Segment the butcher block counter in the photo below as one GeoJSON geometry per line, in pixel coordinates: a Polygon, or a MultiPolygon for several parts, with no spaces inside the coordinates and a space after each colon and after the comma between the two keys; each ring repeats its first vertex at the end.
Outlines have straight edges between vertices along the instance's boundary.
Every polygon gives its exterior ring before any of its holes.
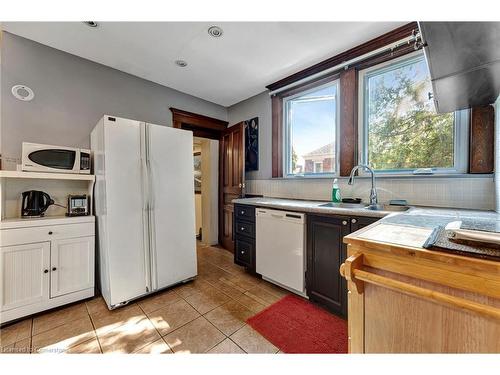
{"type": "Polygon", "coordinates": [[[381,220],[343,238],[347,246],[347,258],[339,270],[348,282],[348,324],[350,353],[500,353],[500,261],[459,255],[447,252],[424,249],[422,246],[433,230],[429,228],[388,222],[381,220]]]}

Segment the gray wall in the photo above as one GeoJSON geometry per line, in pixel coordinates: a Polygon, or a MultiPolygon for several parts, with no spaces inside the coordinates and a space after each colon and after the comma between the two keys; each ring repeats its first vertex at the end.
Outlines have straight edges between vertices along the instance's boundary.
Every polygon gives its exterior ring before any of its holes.
{"type": "Polygon", "coordinates": [[[70,146],[89,147],[90,132],[99,119],[105,114],[109,114],[164,125],[171,126],[172,119],[169,107],[174,107],[220,119],[227,120],[227,109],[224,107],[78,57],[5,32],[2,37],[1,56],[1,130],[0,150],[4,159],[3,168],[15,169],[15,160],[9,163],[9,159],[18,159],[21,155],[21,142],[25,141],[70,146]],[[34,89],[35,97],[32,102],[23,102],[14,98],[10,91],[14,84],[24,84],[34,89]]]}
{"type": "Polygon", "coordinates": [[[228,108],[228,120],[230,125],[256,117],[259,117],[259,170],[246,173],[246,179],[270,179],[272,176],[272,122],[271,101],[268,90],[264,92],[236,104],[228,108]]]}

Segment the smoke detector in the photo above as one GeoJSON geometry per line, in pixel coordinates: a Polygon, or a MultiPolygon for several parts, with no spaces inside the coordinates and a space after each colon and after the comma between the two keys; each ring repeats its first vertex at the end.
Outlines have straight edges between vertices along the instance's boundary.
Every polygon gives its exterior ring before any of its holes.
{"type": "Polygon", "coordinates": [[[211,26],[210,28],[209,26],[208,33],[209,35],[215,38],[218,38],[222,36],[223,34],[223,29],[217,26],[211,26]]]}
{"type": "Polygon", "coordinates": [[[175,63],[177,66],[181,67],[185,67],[189,64],[184,60],[176,60],[175,63]]]}
{"type": "Polygon", "coordinates": [[[11,91],[14,97],[15,97],[20,100],[25,101],[30,101],[34,98],[34,94],[33,90],[29,87],[25,85],[16,85],[12,87],[11,91]]]}

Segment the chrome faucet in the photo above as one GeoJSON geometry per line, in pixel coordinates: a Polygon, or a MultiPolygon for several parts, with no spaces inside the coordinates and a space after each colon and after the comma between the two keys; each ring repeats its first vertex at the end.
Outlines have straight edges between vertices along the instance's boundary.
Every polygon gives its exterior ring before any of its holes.
{"type": "Polygon", "coordinates": [[[378,201],[377,192],[375,185],[375,175],[373,169],[367,165],[361,164],[359,164],[352,169],[350,175],[348,182],[348,185],[353,185],[356,171],[360,168],[362,168],[367,171],[371,172],[371,180],[370,201],[370,206],[376,206],[378,205],[378,201]]]}

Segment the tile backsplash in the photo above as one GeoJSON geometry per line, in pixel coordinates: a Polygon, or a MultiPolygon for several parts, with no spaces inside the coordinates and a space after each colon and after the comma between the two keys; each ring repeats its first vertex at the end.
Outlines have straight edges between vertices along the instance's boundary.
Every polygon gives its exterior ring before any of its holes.
{"type": "MultiPolygon", "coordinates": [[[[403,178],[380,178],[376,181],[379,203],[385,203],[393,199],[406,199],[410,205],[492,210],[495,210],[495,195],[494,180],[492,176],[470,177],[460,177],[455,177],[403,178]]],[[[269,197],[295,199],[320,200],[331,200],[332,179],[267,179],[265,180],[246,180],[246,194],[257,194],[269,197]]],[[[368,202],[371,183],[370,178],[357,178],[352,186],[347,185],[347,178],[341,178],[339,181],[342,197],[358,197],[368,202]]]]}

